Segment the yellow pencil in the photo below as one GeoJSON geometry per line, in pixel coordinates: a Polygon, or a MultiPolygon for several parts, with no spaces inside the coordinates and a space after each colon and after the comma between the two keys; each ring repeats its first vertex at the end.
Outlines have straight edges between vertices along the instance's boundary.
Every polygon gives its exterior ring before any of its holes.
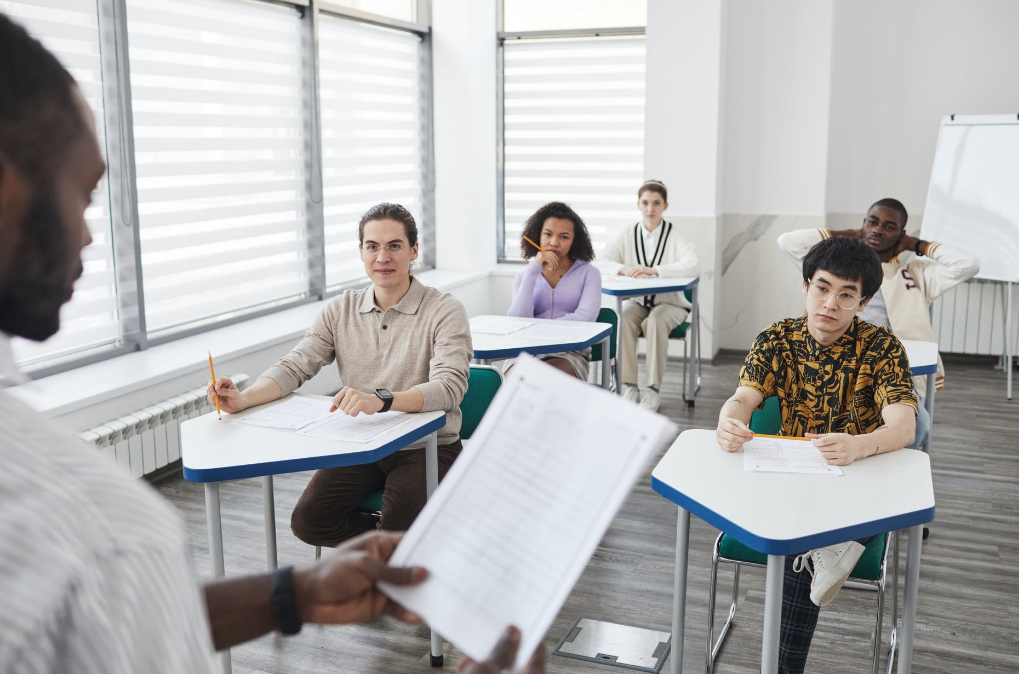
{"type": "MultiPolygon", "coordinates": [[[[216,381],[216,377],[214,371],[213,365],[213,361],[211,356],[211,352],[209,352],[209,361],[210,373],[212,380],[213,385],[213,389],[215,392],[216,381]]],[[[217,394],[215,397],[215,401],[218,417],[221,421],[221,413],[219,399],[217,394]]]]}
{"type": "Polygon", "coordinates": [[[775,438],[779,439],[802,440],[807,440],[808,438],[801,436],[786,436],[765,434],[753,433],[753,437],[758,438],[775,438]]]}
{"type": "Polygon", "coordinates": [[[546,251],[537,244],[530,240],[528,237],[524,236],[523,239],[542,252],[545,253],[546,251]]]}

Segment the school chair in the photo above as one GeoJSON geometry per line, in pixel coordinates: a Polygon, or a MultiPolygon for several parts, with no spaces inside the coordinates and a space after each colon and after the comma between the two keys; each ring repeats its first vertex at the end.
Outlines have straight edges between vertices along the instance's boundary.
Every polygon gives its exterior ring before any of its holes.
{"type": "MultiPolygon", "coordinates": [[[[602,307],[595,322],[611,324],[612,328],[609,351],[610,363],[613,367],[614,383],[614,389],[617,393],[621,393],[620,378],[620,364],[618,358],[616,343],[618,330],[618,318],[615,311],[612,308],[602,307]]],[[[599,343],[592,346],[592,352],[591,363],[600,362],[602,358],[602,345],[599,343]]]]}
{"type": "MultiPolygon", "coordinates": [[[[462,419],[460,434],[461,441],[469,439],[473,434],[503,381],[503,376],[500,370],[492,366],[471,364],[467,390],[460,404],[462,419]]],[[[381,516],[383,491],[379,490],[370,495],[357,507],[357,511],[369,513],[378,520],[381,516]]],[[[321,546],[316,546],[314,559],[321,559],[321,546]]]]}
{"type": "MultiPolygon", "coordinates": [[[[767,568],[767,556],[751,549],[721,532],[714,543],[709,589],[707,644],[706,653],[706,673],[711,674],[719,652],[734,622],[737,610],[740,572],[742,567],[767,568]],[[733,564],[734,568],[732,596],[728,616],[715,641],[714,636],[714,620],[718,569],[719,563],[733,564]]],[[[875,590],[877,595],[872,667],[873,674],[879,673],[885,590],[889,562],[891,562],[892,589],[891,594],[892,609],[890,643],[887,653],[886,673],[890,674],[894,660],[897,636],[897,587],[898,533],[894,532],[879,536],[866,545],[866,549],[854,568],[846,587],[875,590]],[[892,549],[891,560],[888,559],[889,542],[892,549]]],[[[750,425],[752,431],[764,434],[778,434],[781,429],[781,416],[778,397],[766,398],[763,409],[754,411],[750,425]]]]}
{"type": "MultiPolygon", "coordinates": [[[[684,344],[683,371],[683,399],[689,408],[695,407],[695,396],[700,387],[701,382],[700,359],[700,342],[698,338],[698,353],[697,370],[694,376],[694,384],[692,391],[688,392],[687,379],[687,369],[690,357],[688,333],[691,327],[692,309],[688,314],[687,319],[669,333],[669,340],[682,340],[684,344]]],[[[693,291],[689,289],[684,291],[687,301],[692,303],[693,291]]],[[[643,333],[639,332],[638,337],[644,337],[643,333]]]]}

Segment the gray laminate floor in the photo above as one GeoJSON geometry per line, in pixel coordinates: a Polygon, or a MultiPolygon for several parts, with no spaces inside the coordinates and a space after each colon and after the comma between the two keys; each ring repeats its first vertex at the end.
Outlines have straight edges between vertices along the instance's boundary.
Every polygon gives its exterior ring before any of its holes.
{"type": "MultiPolygon", "coordinates": [[[[932,451],[938,516],[923,550],[913,672],[982,673],[1019,671],[1019,401],[1005,401],[1003,374],[985,361],[948,361],[947,389],[938,394],[932,451]]],[[[650,490],[650,467],[622,508],[545,640],[550,651],[578,615],[667,630],[670,626],[676,515],[673,505],[650,490]]],[[[427,630],[382,620],[369,626],[308,627],[296,637],[267,636],[233,650],[235,673],[344,672],[429,672],[427,630]]],[[[833,673],[869,671],[875,594],[846,589],[822,612],[807,671],[833,673]]],[[[224,544],[227,575],[261,572],[265,567],[261,481],[247,480],[222,486],[224,544]]],[[[703,385],[694,410],[687,408],[679,396],[679,363],[671,363],[662,411],[683,428],[714,428],[719,407],[735,386],[740,359],[724,355],[715,366],[705,367],[703,385]]],[[[717,531],[693,517],[689,577],[685,672],[703,671],[710,550],[717,531]]],[[[763,601],[763,573],[750,571],[741,580],[742,610],[716,670],[722,674],[758,672],[763,601]]],[[[210,575],[202,488],[173,475],[156,486],[185,516],[191,549],[200,574],[210,575]]],[[[311,562],[313,550],[290,535],[289,513],[309,477],[308,473],[276,477],[276,506],[280,564],[311,562]]],[[[549,672],[625,672],[617,668],[549,656],[549,672]]],[[[460,653],[446,645],[446,671],[453,671],[460,653]]]]}

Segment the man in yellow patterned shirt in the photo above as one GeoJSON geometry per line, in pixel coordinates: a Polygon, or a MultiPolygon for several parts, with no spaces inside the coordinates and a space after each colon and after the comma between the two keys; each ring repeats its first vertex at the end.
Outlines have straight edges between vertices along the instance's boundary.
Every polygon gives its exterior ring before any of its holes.
{"type": "MultiPolygon", "coordinates": [[[[735,394],[722,406],[715,437],[724,451],[737,452],[753,435],[748,427],[752,412],[768,397],[777,396],[781,407],[782,435],[810,437],[831,465],[847,465],[859,459],[908,447],[913,441],[918,408],[905,350],[891,332],[858,319],[856,315],[880,287],[883,274],[878,256],[859,239],[829,238],[813,246],[803,260],[803,292],[806,297],[806,316],[774,322],[757,337],[746,359],[735,394]]],[[[779,662],[779,674],[798,674],[803,671],[820,608],[833,600],[860,557],[869,538],[831,546],[787,558],[784,581],[779,662]]]]}

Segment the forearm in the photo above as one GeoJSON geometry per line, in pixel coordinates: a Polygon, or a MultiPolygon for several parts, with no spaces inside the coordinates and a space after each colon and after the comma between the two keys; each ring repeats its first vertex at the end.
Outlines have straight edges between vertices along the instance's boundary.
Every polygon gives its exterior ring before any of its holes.
{"type": "Polygon", "coordinates": [[[723,404],[719,414],[719,423],[726,419],[736,419],[748,425],[751,419],[754,408],[749,403],[738,396],[734,395],[723,404]]]}
{"type": "Polygon", "coordinates": [[[267,403],[279,399],[282,395],[282,390],[280,386],[276,381],[269,377],[259,377],[253,385],[241,393],[246,407],[251,407],[267,403]]]}
{"type": "Polygon", "coordinates": [[[515,284],[513,300],[506,315],[514,317],[534,317],[534,291],[537,279],[541,272],[540,266],[533,263],[528,263],[528,267],[518,276],[515,284]]]}
{"type": "Polygon", "coordinates": [[[842,230],[829,230],[832,237],[845,237],[860,238],[862,233],[860,229],[844,229],[842,230]]]}
{"type": "Polygon", "coordinates": [[[394,392],[394,401],[391,409],[394,411],[416,413],[422,410],[424,402],[424,397],[421,391],[416,387],[412,387],[406,391],[398,392],[394,392]]]}
{"type": "Polygon", "coordinates": [[[910,446],[914,442],[915,430],[915,423],[886,425],[871,433],[856,436],[860,449],[861,459],[879,454],[891,452],[910,446]]]}
{"type": "Polygon", "coordinates": [[[269,574],[214,581],[205,585],[204,592],[212,639],[216,650],[223,650],[258,637],[277,628],[277,623],[272,611],[271,596],[272,579],[269,574]]]}

